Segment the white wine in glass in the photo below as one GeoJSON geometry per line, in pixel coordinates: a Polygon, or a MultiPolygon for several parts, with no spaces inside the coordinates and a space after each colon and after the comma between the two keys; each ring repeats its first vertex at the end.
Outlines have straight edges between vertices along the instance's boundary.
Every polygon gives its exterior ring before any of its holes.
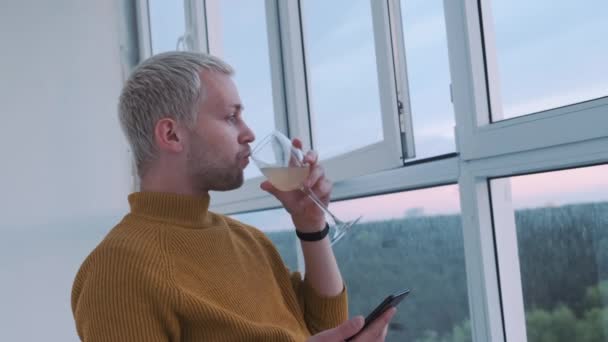
{"type": "Polygon", "coordinates": [[[253,150],[251,156],[256,165],[272,185],[281,191],[287,191],[300,190],[307,194],[324,212],[328,216],[334,221],[333,232],[330,239],[331,246],[341,239],[353,225],[357,223],[362,217],[346,222],[339,219],[331,213],[325,204],[309,189],[302,185],[309,176],[309,166],[303,162],[304,155],[300,149],[294,147],[290,139],[278,131],[274,131],[264,138],[258,144],[253,150]]]}
{"type": "Polygon", "coordinates": [[[309,176],[309,170],[308,166],[300,167],[288,166],[290,167],[264,167],[260,169],[261,171],[272,184],[278,189],[282,191],[290,191],[299,189],[303,183],[309,176]]]}

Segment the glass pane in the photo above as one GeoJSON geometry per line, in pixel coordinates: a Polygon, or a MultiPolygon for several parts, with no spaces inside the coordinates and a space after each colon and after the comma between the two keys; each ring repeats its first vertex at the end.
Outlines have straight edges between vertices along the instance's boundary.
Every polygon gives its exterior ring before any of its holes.
{"type": "Polygon", "coordinates": [[[309,97],[314,136],[313,144],[322,159],[324,159],[357,149],[383,140],[382,123],[370,1],[366,0],[337,0],[333,1],[305,0],[301,2],[309,87],[309,97]]]}
{"type": "MultiPolygon", "coordinates": [[[[245,108],[244,119],[256,135],[258,141],[276,128],[273,104],[270,64],[265,7],[265,0],[240,0],[236,1],[219,1],[221,24],[220,30],[222,38],[222,51],[211,51],[211,53],[220,55],[235,68],[235,81],[245,108]]],[[[262,176],[258,169],[251,162],[245,170],[245,179],[262,176]]]]}
{"type": "Polygon", "coordinates": [[[163,52],[177,50],[178,39],[185,34],[186,30],[185,20],[184,1],[180,0],[173,1],[155,0],[148,0],[150,23],[152,54],[157,54],[163,52]]]}
{"type": "Polygon", "coordinates": [[[442,0],[400,0],[406,54],[409,91],[417,159],[430,157],[455,151],[454,129],[455,122],[450,92],[450,75],[444,12],[442,0]]]}
{"type": "Polygon", "coordinates": [[[289,215],[283,208],[231,215],[231,217],[242,222],[255,227],[263,231],[267,235],[277,248],[283,260],[290,270],[294,271],[298,270],[297,253],[299,241],[296,237],[293,224],[289,215]]]}
{"type": "Polygon", "coordinates": [[[584,342],[608,340],[608,165],[597,166],[514,177],[510,179],[516,226],[528,341],[532,342],[553,341],[571,341],[584,342]]]}
{"type": "Polygon", "coordinates": [[[350,219],[363,215],[363,222],[353,228],[333,249],[348,287],[350,315],[366,315],[389,294],[403,288],[409,288],[413,291],[402,303],[389,329],[386,341],[413,341],[417,342],[440,341],[471,341],[463,241],[458,190],[455,185],[356,199],[331,203],[330,208],[339,218],[350,219]]]}
{"type": "MultiPolygon", "coordinates": [[[[541,0],[532,1],[522,0],[494,0],[491,4],[495,37],[486,37],[486,39],[495,39],[498,74],[500,93],[498,97],[502,99],[503,119],[514,117],[567,105],[608,95],[608,39],[608,25],[606,21],[608,10],[608,0],[587,0],[582,2],[541,0]]],[[[493,120],[501,120],[500,116],[494,115],[493,120]]]]}

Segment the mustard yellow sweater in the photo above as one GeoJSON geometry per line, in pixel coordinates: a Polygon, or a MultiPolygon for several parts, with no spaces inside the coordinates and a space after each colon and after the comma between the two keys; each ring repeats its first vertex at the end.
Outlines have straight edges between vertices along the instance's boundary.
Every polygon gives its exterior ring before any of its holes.
{"type": "Polygon", "coordinates": [[[346,291],[334,298],[323,298],[297,273],[290,273],[284,265],[277,251],[262,232],[224,216],[208,212],[209,197],[200,198],[171,194],[141,192],[129,195],[131,211],[105,238],[85,260],[74,281],[72,292],[72,308],[79,337],[86,341],[302,341],[316,332],[334,327],[347,319],[347,302],[346,291]]]}

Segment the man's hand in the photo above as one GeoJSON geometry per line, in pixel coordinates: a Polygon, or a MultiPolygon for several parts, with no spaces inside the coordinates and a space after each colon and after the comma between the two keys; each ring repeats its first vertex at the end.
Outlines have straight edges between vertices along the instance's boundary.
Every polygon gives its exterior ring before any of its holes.
{"type": "Polygon", "coordinates": [[[343,323],[339,327],[324,331],[309,338],[307,342],[340,342],[345,340],[358,333],[360,334],[350,341],[361,342],[380,342],[385,340],[387,333],[389,323],[396,312],[396,308],[391,308],[384,313],[367,327],[359,333],[362,328],[364,324],[364,319],[360,316],[355,317],[343,323]]]}
{"type": "MultiPolygon", "coordinates": [[[[322,230],[325,225],[325,219],[323,211],[309,198],[307,194],[299,190],[284,192],[277,189],[268,181],[264,181],[261,185],[261,189],[270,193],[276,197],[290,214],[296,228],[303,232],[313,232],[322,230]]],[[[333,185],[325,176],[324,169],[317,163],[318,157],[315,151],[310,151],[304,155],[303,163],[308,164],[309,170],[309,178],[303,183],[304,187],[309,189],[326,205],[328,205],[333,185]]],[[[293,146],[299,149],[303,148],[300,139],[293,139],[293,146]]]]}

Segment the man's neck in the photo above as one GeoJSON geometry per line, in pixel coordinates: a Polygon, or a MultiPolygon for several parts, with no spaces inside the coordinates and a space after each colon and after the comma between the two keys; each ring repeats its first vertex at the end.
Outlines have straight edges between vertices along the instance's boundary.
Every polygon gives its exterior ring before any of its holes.
{"type": "Polygon", "coordinates": [[[154,192],[173,193],[177,194],[195,196],[199,197],[208,195],[208,191],[196,189],[187,179],[188,178],[174,173],[165,173],[157,172],[150,170],[141,178],[140,191],[145,192],[154,192]]]}

